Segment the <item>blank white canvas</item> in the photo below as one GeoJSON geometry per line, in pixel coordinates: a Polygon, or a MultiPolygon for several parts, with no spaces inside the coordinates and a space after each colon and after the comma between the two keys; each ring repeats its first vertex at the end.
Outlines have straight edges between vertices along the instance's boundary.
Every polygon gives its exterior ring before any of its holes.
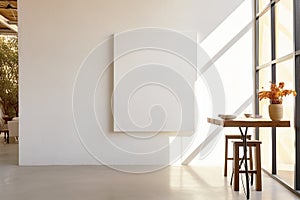
{"type": "Polygon", "coordinates": [[[194,131],[195,123],[195,113],[194,86],[197,76],[197,33],[181,33],[169,30],[152,28],[147,28],[120,33],[114,35],[114,90],[113,97],[114,131],[118,132],[122,131],[127,132],[155,132],[194,131]]]}

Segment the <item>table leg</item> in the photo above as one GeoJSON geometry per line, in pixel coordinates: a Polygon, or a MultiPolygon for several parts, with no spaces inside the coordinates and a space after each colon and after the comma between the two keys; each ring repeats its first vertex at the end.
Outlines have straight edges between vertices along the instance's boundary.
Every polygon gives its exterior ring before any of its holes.
{"type": "Polygon", "coordinates": [[[248,127],[245,128],[245,132],[243,132],[241,127],[239,127],[240,132],[242,136],[243,144],[244,153],[242,161],[244,161],[245,168],[246,184],[246,194],[248,200],[250,198],[250,194],[249,177],[248,171],[247,156],[247,135],[248,127]]]}

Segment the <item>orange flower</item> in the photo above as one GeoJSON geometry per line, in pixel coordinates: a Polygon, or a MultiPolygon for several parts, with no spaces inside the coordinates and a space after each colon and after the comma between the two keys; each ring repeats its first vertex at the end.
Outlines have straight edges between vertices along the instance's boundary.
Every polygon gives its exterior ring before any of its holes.
{"type": "Polygon", "coordinates": [[[295,96],[297,95],[296,91],[292,90],[285,90],[283,89],[284,85],[284,82],[280,82],[277,87],[277,85],[276,84],[272,83],[270,87],[270,91],[260,91],[258,94],[259,100],[266,99],[270,99],[271,103],[274,104],[282,104],[282,98],[288,95],[293,94],[293,96],[295,96]]]}

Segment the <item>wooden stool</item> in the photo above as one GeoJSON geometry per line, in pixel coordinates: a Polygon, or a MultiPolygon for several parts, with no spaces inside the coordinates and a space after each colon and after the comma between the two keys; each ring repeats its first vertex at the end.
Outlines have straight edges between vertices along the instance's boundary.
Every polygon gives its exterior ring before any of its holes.
{"type": "MultiPolygon", "coordinates": [[[[256,167],[254,171],[253,169],[248,170],[248,174],[250,174],[252,175],[251,184],[253,184],[253,174],[256,174],[256,190],[261,192],[262,188],[261,169],[261,154],[260,147],[261,141],[251,140],[252,141],[247,141],[247,147],[249,147],[249,152],[252,147],[255,147],[255,163],[256,167]]],[[[234,191],[238,191],[239,189],[239,173],[245,173],[245,171],[240,169],[239,166],[240,163],[239,152],[240,147],[243,147],[243,142],[241,141],[234,141],[233,144],[233,152],[234,156],[233,161],[233,177],[234,187],[234,191]]],[[[245,159],[244,162],[246,162],[245,159]]]]}
{"type": "MultiPolygon", "coordinates": [[[[242,138],[241,134],[237,134],[239,135],[225,135],[225,156],[224,171],[224,175],[226,178],[227,174],[227,168],[228,160],[233,160],[233,157],[228,157],[228,144],[229,140],[238,140],[236,139],[242,140],[242,138]]],[[[250,167],[252,170],[253,165],[252,158],[252,151],[250,148],[249,153],[250,167]]],[[[247,139],[249,140],[251,139],[251,135],[247,135],[247,139]]]]}

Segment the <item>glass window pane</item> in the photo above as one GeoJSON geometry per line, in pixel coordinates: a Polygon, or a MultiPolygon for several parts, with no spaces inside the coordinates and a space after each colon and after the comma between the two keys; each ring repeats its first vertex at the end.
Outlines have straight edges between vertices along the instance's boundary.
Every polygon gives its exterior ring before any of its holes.
{"type": "MultiPolygon", "coordinates": [[[[263,152],[262,155],[262,167],[267,170],[271,172],[271,167],[272,162],[271,157],[272,159],[271,152],[271,128],[259,128],[259,138],[262,142],[262,147],[261,151],[263,152]]],[[[271,66],[269,66],[269,67],[261,69],[259,72],[259,91],[264,90],[268,90],[270,86],[271,78],[271,66]]],[[[259,102],[259,114],[263,116],[263,118],[269,118],[268,111],[268,109],[269,101],[265,99],[260,101],[259,102]]]]}
{"type": "Polygon", "coordinates": [[[256,1],[258,4],[258,12],[261,12],[270,2],[270,0],[256,0],[256,1]]]}
{"type": "Polygon", "coordinates": [[[279,58],[293,52],[293,0],[280,0],[275,6],[275,21],[276,49],[276,58],[279,58]]]}
{"type": "MultiPolygon", "coordinates": [[[[264,68],[259,71],[259,91],[264,90],[268,90],[270,89],[271,79],[271,66],[264,68]]],[[[259,102],[259,112],[264,118],[268,118],[269,117],[268,112],[268,108],[267,108],[269,104],[269,100],[268,99],[264,99],[260,101],[259,102]]]]}
{"type": "Polygon", "coordinates": [[[271,35],[270,16],[270,11],[269,11],[263,15],[263,16],[259,18],[259,53],[258,57],[259,61],[259,65],[261,65],[271,61],[271,35]]]}
{"type": "MultiPolygon", "coordinates": [[[[278,171],[277,172],[278,176],[282,179],[293,188],[294,186],[294,178],[295,156],[295,141],[294,116],[294,111],[295,99],[291,94],[283,99],[283,107],[284,109],[283,114],[283,118],[286,119],[291,120],[291,127],[287,128],[277,128],[277,163],[277,167],[278,171]]],[[[284,89],[295,89],[294,83],[294,79],[293,60],[291,59],[277,64],[276,69],[276,78],[278,82],[284,82],[285,84],[284,89]]]]}

